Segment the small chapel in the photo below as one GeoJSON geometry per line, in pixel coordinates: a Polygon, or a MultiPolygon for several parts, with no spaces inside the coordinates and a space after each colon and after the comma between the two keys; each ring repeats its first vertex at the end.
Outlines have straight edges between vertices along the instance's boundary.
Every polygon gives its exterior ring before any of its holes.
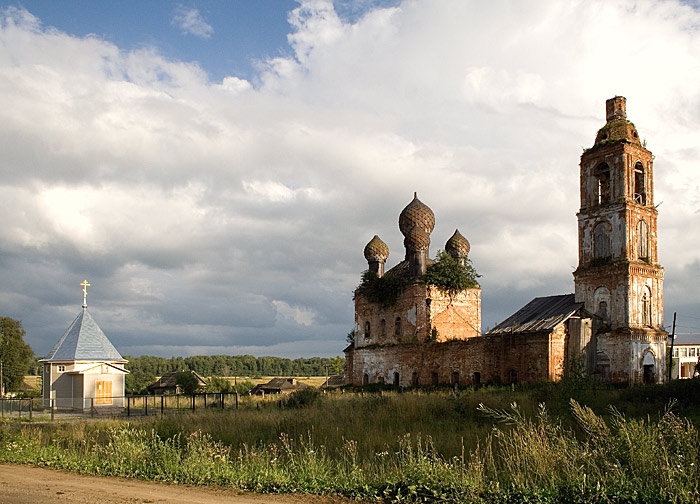
{"type": "MultiPolygon", "coordinates": [[[[561,379],[568,370],[585,373],[599,380],[622,383],[660,383],[665,380],[667,334],[663,326],[663,269],[657,261],[657,212],[653,196],[653,156],[641,141],[633,123],[627,120],[625,97],[617,96],[606,101],[606,123],[597,133],[593,146],[585,150],[580,160],[580,209],[578,214],[578,266],[574,272],[574,293],[536,298],[483,335],[481,331],[481,291],[479,286],[450,293],[424,281],[426,271],[433,262],[429,257],[430,235],[435,225],[435,213],[415,196],[399,215],[399,229],[404,236],[405,258],[385,272],[389,248],[376,234],[363,250],[370,273],[402,287],[399,294],[389,302],[369,296],[361,289],[356,290],[354,340],[346,349],[345,383],[356,385],[382,383],[404,386],[448,384],[461,385],[561,379]]],[[[466,261],[472,245],[456,230],[443,249],[458,261],[466,261]]]]}
{"type": "Polygon", "coordinates": [[[40,361],[43,365],[43,401],[45,406],[65,410],[89,410],[93,408],[124,408],[125,376],[128,372],[125,368],[126,361],[112,344],[87,310],[87,287],[91,285],[86,280],[80,284],[83,288],[83,303],[81,311],[48,355],[40,361]]]}

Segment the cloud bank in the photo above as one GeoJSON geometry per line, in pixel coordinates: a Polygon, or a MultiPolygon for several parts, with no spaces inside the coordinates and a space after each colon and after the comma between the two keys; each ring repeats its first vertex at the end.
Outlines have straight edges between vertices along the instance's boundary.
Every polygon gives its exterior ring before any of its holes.
{"type": "MultiPolygon", "coordinates": [[[[403,258],[403,245],[396,219],[415,191],[437,214],[430,254],[434,256],[457,227],[472,243],[471,259],[482,276],[484,329],[494,325],[535,296],[573,292],[572,276],[577,260],[578,163],[582,148],[590,147],[605,118],[604,100],[618,94],[628,97],[628,114],[655,155],[655,189],[659,210],[660,260],[666,270],[665,313],[697,315],[700,304],[700,169],[700,13],[693,7],[676,1],[407,2],[371,9],[352,19],[340,16],[330,1],[305,0],[289,14],[291,55],[259,61],[256,77],[247,81],[234,74],[214,83],[196,63],[168,60],[151,47],[127,51],[95,36],[78,38],[46,26],[25,9],[7,8],[0,17],[0,216],[0,312],[22,320],[36,354],[46,354],[77,314],[83,297],[79,284],[85,277],[92,283],[87,300],[94,317],[123,354],[247,353],[291,356],[340,354],[353,323],[352,292],[366,266],[361,250],[376,233],[390,246],[389,267],[403,258]]],[[[194,10],[177,23],[198,37],[212,32],[194,10]]]]}

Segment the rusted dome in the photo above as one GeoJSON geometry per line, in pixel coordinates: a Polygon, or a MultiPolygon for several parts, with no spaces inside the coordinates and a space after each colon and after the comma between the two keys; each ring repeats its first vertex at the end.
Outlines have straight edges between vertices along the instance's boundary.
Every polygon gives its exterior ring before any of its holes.
{"type": "Polygon", "coordinates": [[[468,240],[456,229],[452,237],[448,239],[445,246],[445,250],[451,255],[456,258],[468,255],[470,248],[470,244],[468,240]]]}
{"type": "Polygon", "coordinates": [[[367,261],[374,261],[385,262],[389,255],[389,249],[387,245],[376,235],[375,235],[366,246],[364,249],[364,255],[367,261]]]}
{"type": "Polygon", "coordinates": [[[404,242],[405,248],[410,251],[421,250],[428,250],[430,243],[430,234],[417,225],[409,230],[405,237],[404,242]]]}
{"type": "Polygon", "coordinates": [[[414,198],[402,211],[399,217],[399,229],[406,238],[413,228],[419,228],[428,235],[433,231],[435,224],[435,217],[433,211],[426,205],[417,198],[417,193],[414,193],[414,198]]]}

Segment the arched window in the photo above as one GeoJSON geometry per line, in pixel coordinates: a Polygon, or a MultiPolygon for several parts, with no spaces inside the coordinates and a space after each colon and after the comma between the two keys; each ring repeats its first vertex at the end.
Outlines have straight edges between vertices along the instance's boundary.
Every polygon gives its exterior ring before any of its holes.
{"type": "Polygon", "coordinates": [[[413,386],[418,386],[419,384],[419,375],[417,372],[413,372],[412,375],[411,382],[413,386]]]}
{"type": "Polygon", "coordinates": [[[370,327],[370,323],[371,322],[367,321],[365,323],[365,331],[364,336],[366,339],[370,339],[371,335],[370,327]]]}
{"type": "Polygon", "coordinates": [[[611,193],[610,170],[607,164],[603,163],[597,167],[595,171],[596,183],[596,204],[602,204],[607,203],[611,201],[611,193]]]}
{"type": "Polygon", "coordinates": [[[380,333],[382,337],[386,336],[386,321],[385,319],[381,319],[380,324],[380,333]]]}
{"type": "Polygon", "coordinates": [[[454,384],[459,384],[459,372],[455,371],[453,371],[451,377],[451,382],[454,386],[454,384]]]}
{"type": "Polygon", "coordinates": [[[595,290],[594,295],[594,300],[595,314],[607,321],[610,311],[610,293],[608,289],[604,286],[600,286],[595,290]]]}
{"type": "Polygon", "coordinates": [[[594,258],[604,260],[610,259],[611,255],[611,243],[609,225],[607,222],[600,222],[594,229],[593,235],[594,243],[594,258]]]}
{"type": "Polygon", "coordinates": [[[646,326],[651,326],[652,324],[651,294],[649,287],[644,287],[642,298],[642,304],[641,308],[642,312],[642,324],[646,326]]]}
{"type": "Polygon", "coordinates": [[[400,382],[400,375],[398,372],[394,372],[393,377],[393,385],[395,386],[399,386],[400,382]]]}
{"type": "Polygon", "coordinates": [[[395,336],[399,338],[401,337],[402,333],[402,322],[400,317],[397,317],[395,321],[395,336]]]}
{"type": "Polygon", "coordinates": [[[634,179],[634,193],[633,197],[635,202],[642,205],[646,205],[645,175],[644,167],[641,162],[637,162],[635,166],[634,179]]]}
{"type": "Polygon", "coordinates": [[[649,261],[649,248],[648,227],[647,223],[643,220],[639,220],[637,228],[637,254],[639,260],[649,261]]]}
{"type": "Polygon", "coordinates": [[[366,372],[363,376],[363,385],[365,385],[369,384],[369,377],[367,373],[366,372]]]}
{"type": "Polygon", "coordinates": [[[474,385],[480,385],[481,381],[481,376],[479,371],[473,373],[473,377],[472,381],[474,385]]]}

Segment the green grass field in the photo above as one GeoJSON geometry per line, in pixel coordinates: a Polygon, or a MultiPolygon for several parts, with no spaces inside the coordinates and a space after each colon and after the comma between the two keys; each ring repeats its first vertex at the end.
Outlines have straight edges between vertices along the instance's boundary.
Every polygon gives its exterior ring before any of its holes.
{"type": "Polygon", "coordinates": [[[14,422],[0,425],[0,461],[47,465],[82,472],[202,485],[213,484],[265,492],[290,492],[344,495],[360,499],[391,502],[592,502],[699,502],[700,439],[693,423],[700,409],[700,379],[663,386],[626,389],[595,388],[588,382],[545,383],[516,387],[490,387],[460,390],[404,391],[397,390],[301,392],[272,401],[251,397],[242,398],[239,410],[217,410],[126,420],[77,421],[36,424],[14,422]]]}

